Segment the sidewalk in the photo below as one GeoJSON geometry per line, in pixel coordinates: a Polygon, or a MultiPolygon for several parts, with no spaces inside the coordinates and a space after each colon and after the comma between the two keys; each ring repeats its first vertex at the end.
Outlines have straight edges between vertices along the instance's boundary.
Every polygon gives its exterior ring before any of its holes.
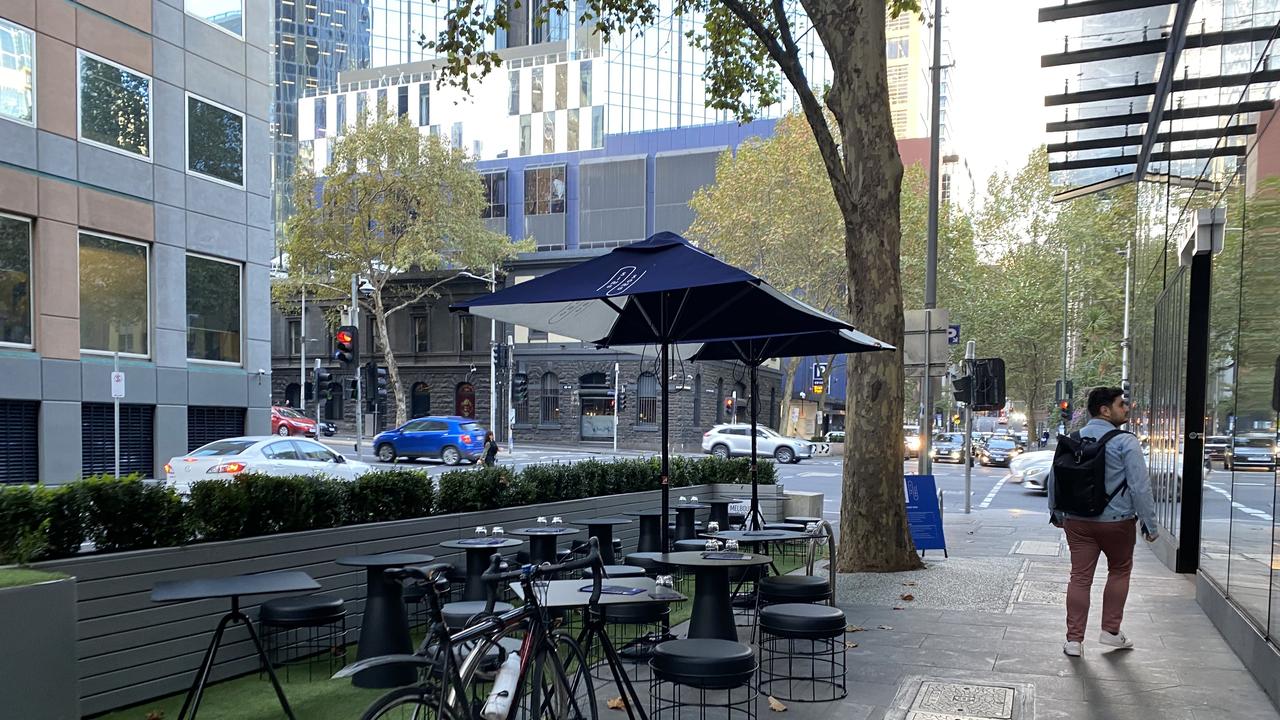
{"type": "Polygon", "coordinates": [[[1084,658],[1063,656],[1065,591],[1070,567],[1065,540],[1044,514],[1004,510],[945,515],[949,560],[931,550],[926,557],[930,569],[913,573],[848,575],[840,577],[838,599],[851,625],[865,629],[845,636],[858,647],[848,650],[848,697],[841,705],[788,703],[790,718],[893,719],[909,720],[1058,719],[1270,720],[1280,718],[1278,712],[1194,601],[1194,578],[1171,573],[1143,546],[1138,548],[1123,628],[1138,647],[1107,652],[1097,643],[1105,560],[1099,563],[1084,658]]]}

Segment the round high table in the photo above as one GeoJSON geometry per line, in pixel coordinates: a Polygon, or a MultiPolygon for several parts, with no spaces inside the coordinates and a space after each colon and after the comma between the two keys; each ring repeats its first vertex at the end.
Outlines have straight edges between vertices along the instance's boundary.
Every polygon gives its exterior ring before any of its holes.
{"type": "Polygon", "coordinates": [[[692,539],[696,537],[695,522],[695,514],[697,510],[705,509],[711,506],[701,503],[686,502],[672,505],[676,512],[675,540],[692,539]]]}
{"type": "MultiPolygon", "coordinates": [[[[388,569],[429,564],[435,559],[433,555],[395,552],[389,553],[340,557],[335,562],[339,565],[366,568],[366,600],[358,647],[357,659],[362,660],[383,655],[412,653],[413,649],[401,584],[387,577],[384,571],[388,569]]],[[[355,674],[352,679],[354,686],[366,688],[390,688],[413,683],[417,676],[417,669],[411,666],[390,664],[367,669],[355,674]]]]}
{"type": "Polygon", "coordinates": [[[731,603],[729,572],[730,568],[751,567],[770,564],[771,558],[766,555],[746,553],[739,559],[711,559],[707,557],[710,553],[693,551],[668,553],[661,556],[659,561],[675,566],[691,568],[695,575],[694,603],[689,626],[688,639],[720,639],[738,641],[731,603]]]}
{"type": "Polygon", "coordinates": [[[787,516],[784,521],[789,524],[799,524],[805,526],[809,523],[816,523],[821,522],[823,518],[811,516],[787,516]]]}
{"type": "MultiPolygon", "coordinates": [[[[794,530],[776,529],[724,531],[718,533],[702,535],[719,540],[736,540],[741,544],[747,545],[754,551],[769,551],[768,543],[787,543],[805,541],[812,537],[806,532],[794,530]]],[[[788,549],[775,546],[780,555],[787,557],[795,556],[788,549]]]]}
{"type": "Polygon", "coordinates": [[[466,577],[464,586],[463,599],[467,601],[482,601],[487,599],[486,586],[481,576],[489,567],[493,553],[521,545],[525,542],[514,538],[496,537],[474,537],[440,542],[440,546],[449,549],[465,550],[466,562],[466,577]]]}
{"type": "Polygon", "coordinates": [[[640,525],[637,552],[661,552],[661,524],[664,513],[659,509],[626,512],[626,515],[638,517],[640,525]]]}
{"type": "Polygon", "coordinates": [[[587,526],[589,537],[594,537],[598,539],[601,560],[603,565],[612,565],[616,564],[613,542],[613,527],[617,525],[630,524],[632,520],[616,516],[608,516],[604,517],[590,518],[572,520],[573,524],[587,526]]]}
{"type": "Polygon", "coordinates": [[[708,522],[716,522],[722,530],[728,530],[730,527],[729,514],[728,509],[736,500],[728,498],[717,498],[701,501],[711,506],[708,522]]]}
{"type": "Polygon", "coordinates": [[[532,526],[506,531],[509,534],[527,538],[530,545],[530,560],[536,564],[556,562],[557,542],[559,537],[581,533],[580,529],[561,526],[547,525],[532,526]]]}

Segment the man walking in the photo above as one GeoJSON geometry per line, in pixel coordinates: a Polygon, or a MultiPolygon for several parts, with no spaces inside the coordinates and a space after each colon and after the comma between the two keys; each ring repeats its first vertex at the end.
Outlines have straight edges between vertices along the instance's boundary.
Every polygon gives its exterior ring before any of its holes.
{"type": "Polygon", "coordinates": [[[1098,387],[1089,392],[1087,407],[1091,420],[1077,433],[1083,442],[1104,441],[1106,506],[1097,516],[1083,516],[1062,511],[1056,507],[1054,473],[1050,473],[1047,487],[1052,524],[1065,530],[1071,556],[1071,575],[1067,593],[1066,636],[1063,653],[1074,658],[1081,655],[1089,613],[1091,588],[1099,555],[1106,555],[1108,572],[1103,598],[1102,627],[1099,644],[1119,648],[1132,648],[1133,644],[1120,629],[1128,593],[1137,526],[1140,522],[1143,538],[1152,543],[1158,536],[1153,496],[1138,437],[1123,431],[1103,439],[1128,420],[1129,404],[1120,388],[1098,387]]]}

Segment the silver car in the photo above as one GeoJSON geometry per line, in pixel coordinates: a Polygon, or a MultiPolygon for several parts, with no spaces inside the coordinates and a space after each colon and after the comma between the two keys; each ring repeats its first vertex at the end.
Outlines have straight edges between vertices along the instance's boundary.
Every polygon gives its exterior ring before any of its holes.
{"type": "MultiPolygon", "coordinates": [[[[703,451],[719,458],[727,458],[733,456],[749,456],[751,452],[751,426],[747,424],[723,424],[714,426],[704,434],[702,444],[703,451]]],[[[773,456],[778,463],[791,463],[812,457],[815,449],[813,444],[808,440],[780,435],[770,428],[758,426],[756,432],[757,453],[761,456],[773,456]]]]}

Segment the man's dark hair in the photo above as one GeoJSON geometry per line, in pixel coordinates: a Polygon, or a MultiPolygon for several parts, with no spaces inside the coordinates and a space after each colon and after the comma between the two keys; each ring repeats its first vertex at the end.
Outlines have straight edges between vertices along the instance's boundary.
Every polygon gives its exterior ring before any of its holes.
{"type": "Polygon", "coordinates": [[[1116,398],[1124,394],[1122,389],[1118,387],[1107,387],[1097,387],[1091,390],[1087,399],[1087,408],[1090,416],[1095,418],[1099,416],[1103,407],[1112,405],[1116,398]]]}

